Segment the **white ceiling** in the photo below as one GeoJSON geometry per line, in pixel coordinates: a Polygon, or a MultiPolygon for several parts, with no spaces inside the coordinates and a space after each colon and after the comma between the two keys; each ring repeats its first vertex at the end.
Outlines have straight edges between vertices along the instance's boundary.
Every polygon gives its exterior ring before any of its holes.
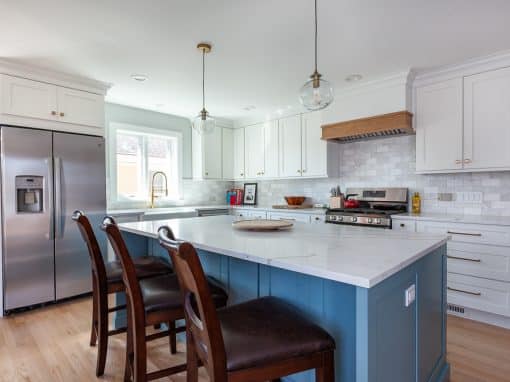
{"type": "MultiPolygon", "coordinates": [[[[111,101],[190,117],[201,109],[201,57],[195,46],[201,40],[213,42],[213,52],[207,57],[206,104],[211,114],[231,119],[273,113],[278,109],[298,108],[297,91],[313,69],[313,0],[146,0],[0,0],[0,56],[20,60],[26,63],[89,77],[112,83],[107,99],[111,101]],[[150,79],[141,84],[129,78],[132,73],[146,74],[150,79]],[[253,104],[257,109],[247,112],[242,108],[253,104]]],[[[348,86],[343,78],[352,73],[362,73],[365,80],[411,68],[424,68],[458,62],[470,58],[510,49],[509,23],[510,0],[319,0],[319,71],[338,87],[348,86]]]]}

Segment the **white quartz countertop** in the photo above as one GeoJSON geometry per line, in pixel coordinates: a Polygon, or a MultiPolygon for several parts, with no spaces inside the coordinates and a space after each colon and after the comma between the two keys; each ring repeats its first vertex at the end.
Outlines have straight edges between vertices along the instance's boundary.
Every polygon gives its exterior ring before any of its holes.
{"type": "Polygon", "coordinates": [[[510,226],[510,216],[495,216],[473,215],[459,215],[451,214],[429,213],[414,214],[410,213],[392,215],[394,219],[414,220],[431,221],[453,222],[460,223],[491,225],[510,226]]]}
{"type": "Polygon", "coordinates": [[[115,216],[126,215],[141,215],[146,214],[155,215],[159,214],[163,215],[172,214],[192,213],[200,210],[202,211],[218,209],[236,209],[260,211],[288,213],[298,213],[320,215],[324,215],[327,209],[321,208],[289,209],[285,208],[274,208],[271,206],[249,206],[241,205],[233,206],[224,204],[226,205],[189,206],[164,207],[135,209],[112,209],[108,210],[108,214],[115,216]]]}
{"type": "Polygon", "coordinates": [[[135,209],[109,209],[107,213],[114,216],[125,215],[131,215],[154,214],[154,215],[161,214],[172,214],[191,213],[202,210],[228,209],[232,206],[226,205],[208,205],[206,206],[186,206],[164,207],[149,208],[135,209]]]}
{"type": "Polygon", "coordinates": [[[299,213],[306,214],[323,215],[327,212],[325,208],[312,208],[314,207],[308,208],[275,208],[271,206],[255,206],[238,205],[234,206],[229,206],[234,209],[249,210],[261,211],[285,213],[299,213]]]}
{"type": "Polygon", "coordinates": [[[177,239],[191,242],[196,248],[250,261],[366,288],[372,287],[444,244],[447,240],[447,236],[397,231],[375,228],[356,227],[328,224],[316,224],[296,223],[292,229],[286,231],[268,232],[239,231],[233,228],[231,223],[236,219],[230,215],[181,219],[136,222],[119,224],[120,230],[157,239],[158,228],[163,225],[169,225],[177,239]]]}

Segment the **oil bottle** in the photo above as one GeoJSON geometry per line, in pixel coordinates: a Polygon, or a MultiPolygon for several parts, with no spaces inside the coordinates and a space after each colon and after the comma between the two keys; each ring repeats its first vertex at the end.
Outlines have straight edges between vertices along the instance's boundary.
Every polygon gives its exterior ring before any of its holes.
{"type": "Polygon", "coordinates": [[[420,192],[415,192],[412,198],[412,213],[415,214],[419,214],[421,211],[421,197],[419,193],[420,192]]]}

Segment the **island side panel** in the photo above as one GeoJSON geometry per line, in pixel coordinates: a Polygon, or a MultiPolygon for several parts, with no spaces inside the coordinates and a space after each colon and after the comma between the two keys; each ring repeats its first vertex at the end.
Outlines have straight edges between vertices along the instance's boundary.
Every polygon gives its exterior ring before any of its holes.
{"type": "Polygon", "coordinates": [[[357,373],[357,382],[406,382],[410,381],[425,382],[437,382],[446,381],[449,375],[449,367],[446,361],[446,336],[445,271],[446,267],[445,256],[446,246],[442,246],[393,276],[370,289],[358,288],[356,294],[357,304],[357,353],[356,357],[357,373]],[[405,290],[414,284],[416,288],[416,301],[405,307],[405,290]]]}

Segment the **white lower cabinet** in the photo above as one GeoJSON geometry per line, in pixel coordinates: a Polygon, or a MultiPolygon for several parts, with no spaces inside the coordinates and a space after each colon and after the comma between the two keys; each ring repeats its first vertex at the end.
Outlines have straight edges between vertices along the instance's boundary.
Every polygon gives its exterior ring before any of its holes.
{"type": "Polygon", "coordinates": [[[395,230],[449,235],[450,239],[447,246],[447,302],[461,308],[466,317],[479,320],[493,324],[510,327],[510,226],[440,221],[429,221],[402,219],[395,217],[393,221],[393,229],[395,230]]]}
{"type": "Polygon", "coordinates": [[[271,212],[269,213],[268,214],[268,218],[274,220],[283,220],[301,222],[306,223],[311,223],[310,216],[311,215],[299,213],[287,213],[271,212]]]}
{"type": "Polygon", "coordinates": [[[231,214],[241,219],[261,219],[284,220],[295,222],[325,224],[325,214],[300,213],[281,211],[275,211],[273,210],[267,211],[258,208],[244,209],[239,208],[235,208],[231,210],[231,214]]]}

